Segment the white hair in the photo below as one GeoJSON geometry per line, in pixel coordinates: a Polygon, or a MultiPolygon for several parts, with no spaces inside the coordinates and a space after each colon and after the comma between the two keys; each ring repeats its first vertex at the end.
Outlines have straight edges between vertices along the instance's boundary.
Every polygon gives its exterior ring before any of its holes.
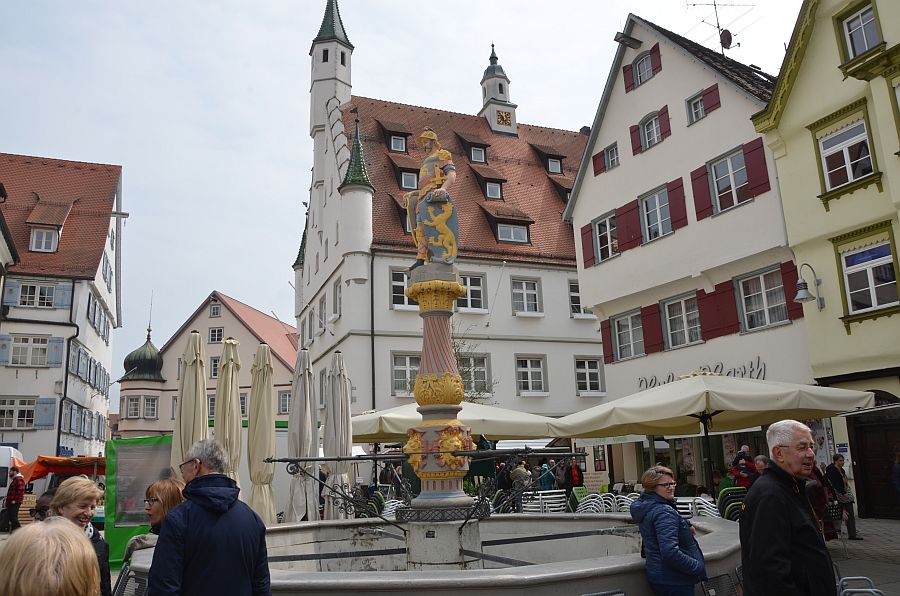
{"type": "Polygon", "coordinates": [[[806,425],[795,420],[788,419],[779,421],[770,425],[766,433],[766,438],[770,455],[774,455],[774,447],[777,446],[791,445],[794,440],[794,435],[799,432],[812,433],[811,429],[806,425]]]}
{"type": "Polygon", "coordinates": [[[198,459],[210,470],[217,473],[223,473],[226,465],[226,454],[222,444],[213,439],[204,439],[193,444],[187,454],[187,460],[198,459]]]}

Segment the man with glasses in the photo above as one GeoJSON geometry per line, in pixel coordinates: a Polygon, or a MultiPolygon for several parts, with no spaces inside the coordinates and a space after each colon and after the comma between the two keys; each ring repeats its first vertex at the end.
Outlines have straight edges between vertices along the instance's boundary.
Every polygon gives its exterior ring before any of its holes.
{"type": "Polygon", "coordinates": [[[777,594],[828,596],[836,594],[832,560],[825,544],[822,530],[806,494],[805,486],[816,464],[815,455],[816,444],[809,427],[794,420],[782,420],[771,425],[766,434],[770,455],[768,470],[750,488],[744,500],[740,522],[740,535],[745,596],[766,596],[777,594]]]}
{"type": "Polygon", "coordinates": [[[167,513],[158,539],[149,576],[148,596],[170,594],[189,595],[225,594],[238,596],[267,595],[271,593],[264,524],[253,510],[238,498],[239,490],[235,481],[224,474],[226,455],[221,443],[206,438],[194,444],[188,452],[186,460],[179,466],[186,485],[182,493],[186,501],[167,513]]]}

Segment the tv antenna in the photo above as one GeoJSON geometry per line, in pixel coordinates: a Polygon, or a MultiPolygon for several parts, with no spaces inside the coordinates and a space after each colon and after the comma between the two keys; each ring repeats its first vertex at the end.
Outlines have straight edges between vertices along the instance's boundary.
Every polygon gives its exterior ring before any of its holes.
{"type": "Polygon", "coordinates": [[[734,35],[729,29],[721,27],[718,11],[718,7],[749,7],[754,8],[756,4],[727,3],[717,2],[717,0],[713,0],[710,2],[686,2],[686,6],[690,7],[705,6],[712,6],[714,10],[715,24],[702,20],[701,22],[715,28],[718,33],[721,52],[724,56],[726,50],[736,47],[740,47],[740,43],[735,44],[733,40],[734,35]]]}

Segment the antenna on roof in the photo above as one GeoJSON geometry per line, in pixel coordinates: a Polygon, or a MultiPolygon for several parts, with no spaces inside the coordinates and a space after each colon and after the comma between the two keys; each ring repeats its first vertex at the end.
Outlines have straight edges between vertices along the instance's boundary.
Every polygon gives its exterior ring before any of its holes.
{"type": "MultiPolygon", "coordinates": [[[[740,47],[740,43],[734,44],[733,39],[736,34],[721,26],[718,11],[718,7],[748,7],[755,8],[756,4],[721,3],[715,0],[709,2],[686,2],[686,7],[708,6],[712,6],[714,10],[715,24],[709,23],[705,20],[701,20],[701,22],[716,28],[719,38],[719,43],[723,56],[726,50],[735,47],[740,47]]],[[[742,17],[750,11],[747,11],[735,19],[736,20],[742,17]]]]}
{"type": "Polygon", "coordinates": [[[153,290],[151,290],[150,304],[149,311],[148,322],[147,335],[147,339],[149,342],[151,337],[152,321],[153,296],[153,290]]]}

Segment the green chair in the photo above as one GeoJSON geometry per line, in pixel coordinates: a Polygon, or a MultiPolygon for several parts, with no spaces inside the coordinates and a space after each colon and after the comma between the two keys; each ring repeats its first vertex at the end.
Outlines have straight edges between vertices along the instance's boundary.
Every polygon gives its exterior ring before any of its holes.
{"type": "Polygon", "coordinates": [[[572,492],[576,499],[576,507],[578,502],[579,503],[589,494],[587,488],[583,486],[573,487],[572,492]]]}

